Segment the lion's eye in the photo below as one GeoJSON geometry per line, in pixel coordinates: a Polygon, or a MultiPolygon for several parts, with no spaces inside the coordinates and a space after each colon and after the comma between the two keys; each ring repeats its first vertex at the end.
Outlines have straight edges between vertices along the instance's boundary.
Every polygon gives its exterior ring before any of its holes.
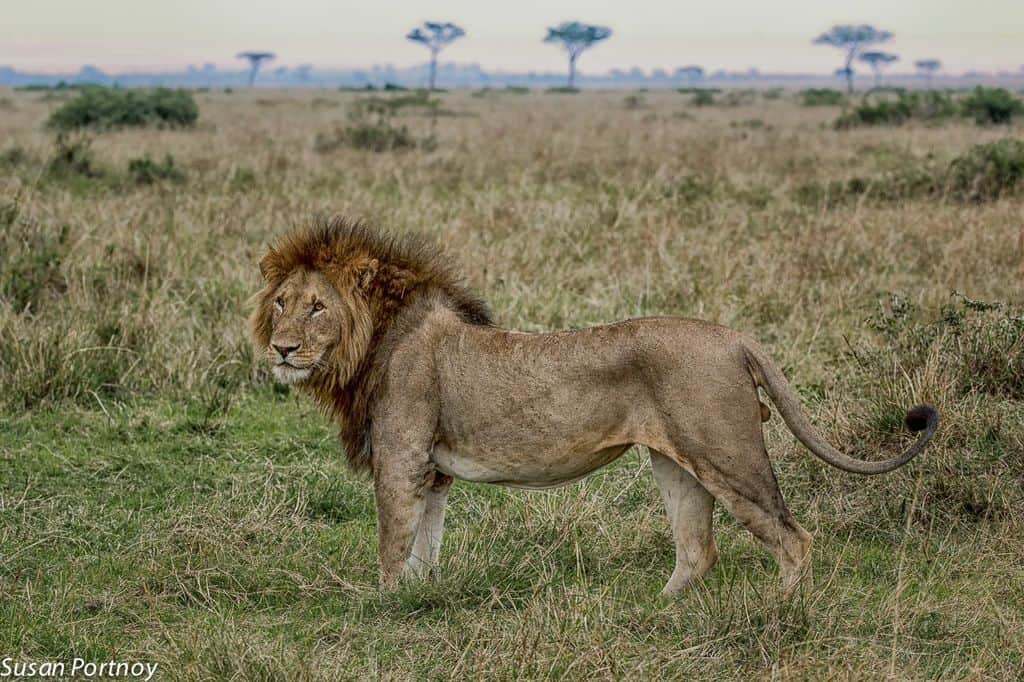
{"type": "Polygon", "coordinates": [[[313,304],[312,309],[314,313],[322,311],[325,309],[325,306],[322,302],[318,301],[313,304]]]}
{"type": "Polygon", "coordinates": [[[284,305],[283,299],[279,296],[274,302],[274,306],[277,311],[283,311],[284,305]]]}

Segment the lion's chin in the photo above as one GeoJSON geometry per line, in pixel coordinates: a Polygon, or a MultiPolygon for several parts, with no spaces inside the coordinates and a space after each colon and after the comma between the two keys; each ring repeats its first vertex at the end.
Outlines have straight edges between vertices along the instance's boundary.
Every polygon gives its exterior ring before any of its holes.
{"type": "Polygon", "coordinates": [[[273,372],[274,376],[277,381],[283,384],[294,384],[306,380],[311,374],[311,369],[307,368],[296,368],[289,365],[282,364],[274,365],[273,372]]]}

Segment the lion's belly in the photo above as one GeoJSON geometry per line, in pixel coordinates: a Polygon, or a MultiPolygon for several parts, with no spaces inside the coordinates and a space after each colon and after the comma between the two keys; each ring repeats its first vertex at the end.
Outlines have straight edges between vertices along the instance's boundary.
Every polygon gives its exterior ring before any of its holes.
{"type": "Polygon", "coordinates": [[[446,474],[467,481],[490,483],[521,488],[540,489],[556,487],[577,481],[620,456],[631,444],[619,444],[582,455],[543,457],[520,457],[503,458],[499,461],[488,461],[486,456],[456,452],[440,444],[434,447],[432,459],[437,469],[446,474]]]}

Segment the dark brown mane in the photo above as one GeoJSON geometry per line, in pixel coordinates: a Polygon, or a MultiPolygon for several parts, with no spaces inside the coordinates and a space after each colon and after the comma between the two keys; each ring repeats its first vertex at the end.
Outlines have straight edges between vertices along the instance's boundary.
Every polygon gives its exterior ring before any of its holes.
{"type": "Polygon", "coordinates": [[[468,324],[491,325],[489,308],[469,290],[441,248],[421,236],[399,236],[374,230],[360,223],[339,218],[334,220],[318,219],[310,226],[294,229],[272,246],[259,264],[267,285],[255,298],[255,306],[249,321],[252,337],[260,352],[268,346],[271,334],[271,312],[276,289],[297,267],[321,272],[332,282],[343,299],[362,298],[349,304],[355,317],[353,333],[344,336],[332,355],[329,370],[320,372],[301,385],[340,426],[340,436],[350,465],[356,469],[369,469],[373,457],[370,436],[372,405],[382,382],[394,344],[418,323],[430,308],[440,304],[454,311],[468,324]]]}

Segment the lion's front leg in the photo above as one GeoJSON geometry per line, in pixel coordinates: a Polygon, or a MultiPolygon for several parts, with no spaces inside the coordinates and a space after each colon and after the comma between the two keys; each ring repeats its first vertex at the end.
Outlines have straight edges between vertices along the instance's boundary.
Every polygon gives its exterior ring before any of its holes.
{"type": "Polygon", "coordinates": [[[425,513],[435,474],[425,453],[394,453],[389,456],[376,459],[374,467],[374,487],[377,513],[378,551],[381,585],[394,586],[403,577],[420,574],[417,568],[419,561],[412,556],[414,543],[425,513]]]}
{"type": "Polygon", "coordinates": [[[407,569],[419,577],[425,577],[437,566],[444,529],[446,502],[449,489],[453,478],[435,471],[433,483],[424,495],[423,513],[419,523],[411,553],[407,562],[407,569]]]}

